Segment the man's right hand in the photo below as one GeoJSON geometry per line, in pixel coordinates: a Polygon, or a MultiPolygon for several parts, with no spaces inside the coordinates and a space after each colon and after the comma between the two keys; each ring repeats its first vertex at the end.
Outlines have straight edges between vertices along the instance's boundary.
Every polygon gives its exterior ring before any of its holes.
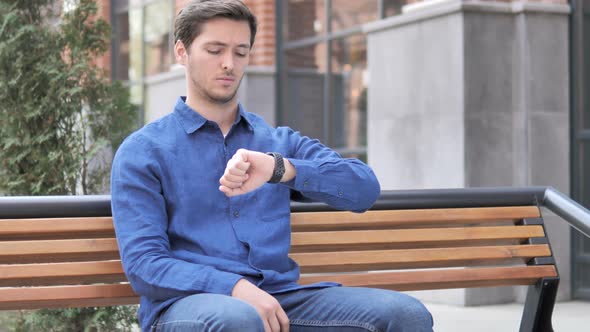
{"type": "Polygon", "coordinates": [[[231,295],[246,302],[255,307],[255,308],[262,319],[264,324],[265,332],[289,332],[289,318],[276,299],[270,295],[245,279],[242,279],[237,282],[232,291],[231,295]]]}

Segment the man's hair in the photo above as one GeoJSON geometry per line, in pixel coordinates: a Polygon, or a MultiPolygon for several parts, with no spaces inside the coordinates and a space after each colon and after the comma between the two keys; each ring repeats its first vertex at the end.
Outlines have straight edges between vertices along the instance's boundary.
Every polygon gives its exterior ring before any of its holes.
{"type": "Polygon", "coordinates": [[[256,18],[242,1],[238,0],[193,0],[186,5],[178,14],[175,20],[174,33],[176,41],[180,40],[188,51],[195,38],[201,33],[203,24],[212,19],[217,18],[226,18],[238,21],[247,21],[249,25],[251,34],[250,41],[250,47],[253,46],[257,29],[257,22],[256,18]]]}

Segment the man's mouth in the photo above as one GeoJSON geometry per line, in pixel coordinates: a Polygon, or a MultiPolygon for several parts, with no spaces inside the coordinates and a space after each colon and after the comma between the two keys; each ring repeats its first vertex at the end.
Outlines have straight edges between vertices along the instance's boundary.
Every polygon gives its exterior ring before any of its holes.
{"type": "Polygon", "coordinates": [[[224,76],[223,77],[217,78],[217,80],[222,81],[224,83],[232,83],[236,80],[235,79],[234,77],[224,76]]]}

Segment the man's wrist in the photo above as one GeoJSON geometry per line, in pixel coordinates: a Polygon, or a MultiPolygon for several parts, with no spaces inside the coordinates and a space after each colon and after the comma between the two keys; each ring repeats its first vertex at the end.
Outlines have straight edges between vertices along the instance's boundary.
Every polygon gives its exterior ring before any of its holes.
{"type": "Polygon", "coordinates": [[[241,278],[235,283],[233,287],[230,295],[233,297],[236,296],[237,292],[238,294],[240,290],[240,288],[244,287],[244,283],[246,283],[248,282],[245,278],[241,278]]]}
{"type": "Polygon", "coordinates": [[[284,158],[285,173],[282,178],[281,182],[288,182],[295,178],[296,174],[296,169],[293,164],[292,164],[288,158],[284,158]]]}

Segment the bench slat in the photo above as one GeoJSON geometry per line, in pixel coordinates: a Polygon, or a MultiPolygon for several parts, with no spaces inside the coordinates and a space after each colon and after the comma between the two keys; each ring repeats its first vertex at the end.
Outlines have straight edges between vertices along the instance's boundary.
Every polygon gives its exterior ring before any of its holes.
{"type": "Polygon", "coordinates": [[[117,243],[115,238],[107,238],[105,239],[84,239],[62,240],[19,241],[6,241],[0,242],[0,264],[18,263],[67,261],[119,259],[119,256],[117,243]]]}
{"type": "Polygon", "coordinates": [[[105,285],[93,285],[46,287],[22,288],[0,288],[0,310],[10,310],[52,308],[77,307],[102,306],[133,304],[139,303],[139,299],[127,282],[123,284],[105,285]]]}
{"type": "MultiPolygon", "coordinates": [[[[309,276],[303,275],[300,280],[300,284],[309,284],[321,281],[332,281],[355,287],[372,287],[394,289],[401,291],[454,288],[517,285],[528,285],[543,277],[556,277],[557,273],[554,266],[522,266],[515,267],[477,268],[440,270],[435,273],[428,271],[410,271],[371,273],[340,275],[321,275],[309,276]]],[[[39,308],[76,307],[111,305],[122,304],[134,304],[138,302],[138,298],[127,283],[115,285],[96,285],[24,288],[0,288],[0,310],[34,309],[39,308]]]]}
{"type": "Polygon", "coordinates": [[[552,256],[548,245],[509,245],[507,246],[489,246],[453,248],[419,249],[395,250],[380,250],[358,251],[307,253],[294,253],[289,256],[300,264],[302,273],[343,272],[341,271],[365,271],[404,268],[421,268],[467,266],[475,263],[479,265],[504,261],[513,262],[513,258],[529,259],[535,257],[552,256]]]}
{"type": "MultiPolygon", "coordinates": [[[[532,284],[540,278],[558,276],[555,266],[522,266],[523,262],[531,258],[552,255],[547,244],[522,244],[526,239],[545,236],[542,225],[513,225],[522,219],[540,217],[539,209],[534,206],[509,207],[369,211],[363,214],[344,212],[305,212],[292,214],[292,246],[290,256],[300,264],[303,274],[300,280],[302,284],[331,280],[350,286],[374,287],[401,290],[415,290],[532,284]],[[305,273],[322,273],[322,275],[311,275],[305,273]]],[[[128,284],[121,265],[111,217],[86,217],[88,218],[10,219],[0,220],[0,310],[95,306],[138,303],[139,299],[128,284]]]]}
{"type": "Polygon", "coordinates": [[[373,287],[408,291],[438,289],[519,285],[529,285],[535,283],[539,278],[548,277],[557,277],[555,266],[529,266],[481,268],[453,269],[442,269],[435,271],[405,271],[349,274],[315,275],[301,275],[300,284],[310,284],[323,281],[331,281],[340,283],[347,286],[364,287],[373,287]]]}
{"type": "Polygon", "coordinates": [[[127,279],[124,273],[120,260],[114,261],[79,262],[71,263],[57,263],[0,265],[0,287],[37,286],[42,285],[46,286],[55,285],[103,283],[125,282],[127,279]]]}
{"type": "Polygon", "coordinates": [[[479,223],[492,222],[500,220],[509,220],[516,221],[525,218],[535,218],[540,217],[539,209],[534,206],[517,206],[515,207],[458,208],[446,209],[398,210],[368,211],[362,214],[347,212],[325,212],[321,213],[307,212],[293,213],[291,217],[291,223],[293,231],[327,230],[332,228],[341,229],[345,227],[352,228],[375,228],[395,226],[413,226],[418,225],[479,223]]]}
{"type": "Polygon", "coordinates": [[[68,238],[74,236],[80,238],[90,236],[94,237],[99,236],[114,236],[114,228],[111,217],[88,217],[84,218],[51,218],[29,219],[0,219],[0,240],[48,239],[55,238],[68,238]]]}
{"type": "MultiPolygon", "coordinates": [[[[482,227],[447,228],[443,231],[435,228],[425,229],[343,231],[309,232],[292,233],[291,244],[291,252],[326,250],[336,251],[341,250],[347,251],[359,248],[368,249],[375,248],[375,244],[390,248],[409,248],[413,246],[434,246],[443,244],[447,246],[452,245],[461,245],[461,243],[469,240],[487,240],[514,239],[523,241],[532,237],[545,237],[543,226],[534,226],[504,226],[482,227]]],[[[473,244],[473,241],[468,242],[473,244]]]]}
{"type": "MultiPolygon", "coordinates": [[[[333,227],[340,228],[345,227],[362,228],[371,227],[396,226],[439,223],[462,224],[469,222],[485,222],[501,220],[518,220],[524,218],[534,218],[540,216],[538,208],[533,206],[513,207],[473,208],[377,211],[368,211],[362,214],[346,212],[333,212],[313,213],[307,212],[293,213],[291,219],[293,231],[329,229],[333,227]]],[[[109,235],[114,234],[114,229],[111,217],[88,217],[84,218],[50,218],[28,219],[0,219],[0,240],[30,238],[56,238],[76,234],[109,235]]]]}

